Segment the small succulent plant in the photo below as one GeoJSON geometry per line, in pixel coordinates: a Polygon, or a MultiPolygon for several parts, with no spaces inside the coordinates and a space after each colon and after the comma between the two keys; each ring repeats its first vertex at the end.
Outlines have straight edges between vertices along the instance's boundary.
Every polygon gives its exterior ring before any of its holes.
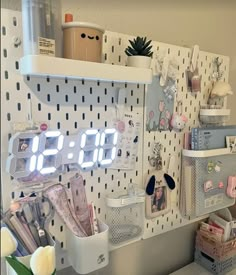
{"type": "Polygon", "coordinates": [[[151,44],[152,40],[147,41],[147,38],[145,37],[140,37],[138,36],[132,41],[133,40],[129,40],[131,46],[129,46],[125,49],[125,53],[129,56],[136,56],[134,55],[143,56],[152,57],[153,53],[151,50],[152,46],[151,44]]]}

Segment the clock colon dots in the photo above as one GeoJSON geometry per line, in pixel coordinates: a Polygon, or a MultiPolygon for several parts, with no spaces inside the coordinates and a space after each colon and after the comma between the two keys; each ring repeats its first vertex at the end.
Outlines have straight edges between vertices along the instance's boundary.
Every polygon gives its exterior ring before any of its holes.
{"type": "Polygon", "coordinates": [[[115,128],[108,128],[106,129],[82,129],[78,135],[65,136],[59,131],[48,131],[39,133],[25,132],[16,133],[9,141],[9,152],[10,154],[7,160],[7,171],[16,179],[24,181],[39,180],[46,176],[52,175],[63,171],[63,167],[68,164],[76,164],[80,170],[90,170],[99,167],[107,167],[111,165],[116,156],[118,137],[118,133],[115,128]]]}

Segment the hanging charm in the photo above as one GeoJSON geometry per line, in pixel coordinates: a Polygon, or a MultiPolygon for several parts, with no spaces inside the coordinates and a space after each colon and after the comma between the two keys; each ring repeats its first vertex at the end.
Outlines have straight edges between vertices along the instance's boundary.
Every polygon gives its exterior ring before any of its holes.
{"type": "Polygon", "coordinates": [[[182,101],[178,101],[177,104],[177,113],[173,114],[171,121],[170,120],[170,125],[174,130],[179,132],[179,131],[183,130],[185,126],[188,121],[188,120],[186,116],[182,114],[182,101]]]}
{"type": "Polygon", "coordinates": [[[154,143],[153,152],[153,157],[150,158],[149,162],[151,166],[156,168],[157,170],[161,170],[162,168],[162,160],[160,152],[162,148],[162,145],[159,143],[154,143]]]}
{"type": "Polygon", "coordinates": [[[197,45],[196,44],[193,48],[192,55],[190,62],[190,67],[186,70],[187,84],[188,89],[193,93],[201,92],[201,80],[202,76],[199,75],[198,65],[199,51],[199,46],[197,45]]]}
{"type": "Polygon", "coordinates": [[[224,73],[223,70],[220,69],[221,64],[222,66],[222,60],[220,63],[219,58],[220,57],[216,57],[213,61],[213,69],[212,78],[213,82],[216,82],[222,79],[224,73]]]}

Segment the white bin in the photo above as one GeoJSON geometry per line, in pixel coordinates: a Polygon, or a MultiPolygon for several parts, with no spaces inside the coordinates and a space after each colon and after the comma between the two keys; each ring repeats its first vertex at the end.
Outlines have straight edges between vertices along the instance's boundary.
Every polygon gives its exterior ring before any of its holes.
{"type": "Polygon", "coordinates": [[[76,236],[72,234],[70,230],[67,230],[67,243],[68,259],[74,270],[80,274],[86,274],[101,268],[105,267],[109,262],[108,239],[108,230],[109,230],[108,226],[100,221],[98,221],[99,225],[100,233],[87,237],[81,238],[76,236]]]}

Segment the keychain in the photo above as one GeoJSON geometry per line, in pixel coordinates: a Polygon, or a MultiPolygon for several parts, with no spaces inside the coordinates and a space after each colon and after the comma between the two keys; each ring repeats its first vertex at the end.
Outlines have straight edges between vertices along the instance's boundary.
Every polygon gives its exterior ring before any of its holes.
{"type": "Polygon", "coordinates": [[[186,71],[187,81],[187,86],[190,90],[190,91],[194,93],[201,92],[201,78],[202,78],[199,74],[198,65],[197,67],[199,55],[199,47],[200,46],[196,45],[193,47],[192,56],[190,62],[190,69],[189,67],[186,71]]]}
{"type": "Polygon", "coordinates": [[[182,114],[182,101],[178,101],[177,104],[177,113],[173,114],[172,118],[170,122],[170,126],[176,131],[181,131],[185,126],[188,121],[187,117],[186,116],[182,114]]]}

